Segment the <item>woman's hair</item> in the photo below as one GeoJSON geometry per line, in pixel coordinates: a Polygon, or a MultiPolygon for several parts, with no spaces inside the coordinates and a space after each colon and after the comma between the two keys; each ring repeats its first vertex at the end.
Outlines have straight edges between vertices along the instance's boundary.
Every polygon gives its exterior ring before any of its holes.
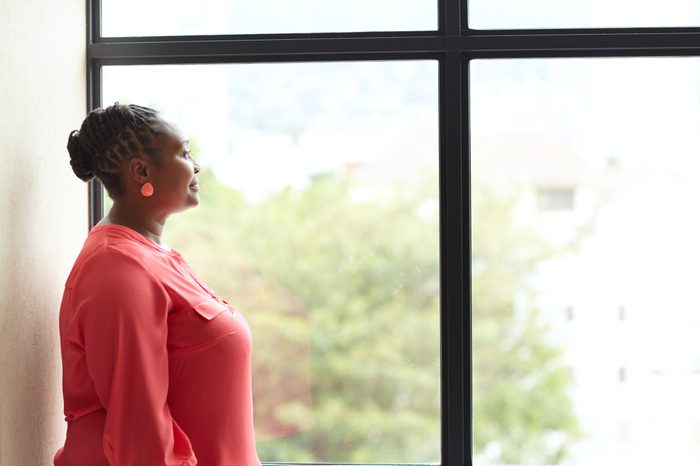
{"type": "Polygon", "coordinates": [[[84,181],[97,177],[104,185],[111,197],[118,196],[124,192],[120,174],[123,163],[131,156],[144,154],[151,157],[156,155],[156,138],[163,130],[165,126],[156,110],[132,104],[122,105],[117,102],[112,106],[91,111],[84,120],[79,130],[72,131],[69,136],[67,146],[70,157],[70,164],[77,177],[84,181]]]}

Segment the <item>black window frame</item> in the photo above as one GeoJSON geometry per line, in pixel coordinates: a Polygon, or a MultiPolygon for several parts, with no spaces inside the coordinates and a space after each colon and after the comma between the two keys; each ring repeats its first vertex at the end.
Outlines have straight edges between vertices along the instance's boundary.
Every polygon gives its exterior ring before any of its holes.
{"type": "MultiPolygon", "coordinates": [[[[615,28],[520,30],[474,30],[467,27],[467,0],[437,0],[438,29],[434,31],[284,34],[133,37],[101,37],[101,0],[87,0],[87,111],[101,106],[101,67],[109,65],[185,64],[286,62],[431,59],[439,62],[439,135],[441,332],[441,466],[472,465],[471,357],[470,216],[469,61],[473,59],[496,58],[564,58],[700,56],[700,27],[684,28],[615,28]]],[[[89,183],[89,228],[103,217],[103,193],[101,184],[94,180],[89,183]]]]}

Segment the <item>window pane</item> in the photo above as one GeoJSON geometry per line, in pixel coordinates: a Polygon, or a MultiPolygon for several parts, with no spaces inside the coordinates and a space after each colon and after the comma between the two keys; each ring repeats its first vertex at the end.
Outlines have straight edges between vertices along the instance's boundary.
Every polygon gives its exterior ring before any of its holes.
{"type": "Polygon", "coordinates": [[[480,60],[471,62],[471,159],[474,422],[475,464],[654,466],[658,465],[691,466],[700,459],[700,297],[697,285],[700,256],[700,217],[696,214],[699,195],[700,59],[627,59],[480,60]]]}
{"type": "Polygon", "coordinates": [[[690,0],[641,1],[637,0],[580,0],[572,1],[550,0],[469,0],[469,27],[473,29],[585,28],[622,27],[685,27],[700,26],[700,0],[690,0]]]}
{"type": "Polygon", "coordinates": [[[437,30],[437,2],[433,0],[261,0],[253,2],[245,2],[241,0],[202,0],[196,3],[189,0],[152,0],[147,2],[135,0],[102,0],[102,36],[115,36],[203,35],[222,34],[297,33],[423,30],[437,30]]]}
{"type": "Polygon", "coordinates": [[[162,109],[189,134],[190,146],[203,167],[200,178],[202,204],[167,221],[166,239],[219,294],[237,306],[251,324],[254,341],[254,409],[259,453],[262,461],[390,463],[440,463],[438,148],[438,65],[433,61],[281,64],[104,67],[104,102],[136,102],[162,109]]]}

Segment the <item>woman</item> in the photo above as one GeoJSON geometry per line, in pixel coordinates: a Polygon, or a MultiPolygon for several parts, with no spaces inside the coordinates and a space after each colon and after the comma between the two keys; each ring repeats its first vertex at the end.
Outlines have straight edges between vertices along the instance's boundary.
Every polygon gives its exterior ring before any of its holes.
{"type": "Polygon", "coordinates": [[[118,104],[90,112],[79,130],[71,132],[67,145],[74,173],[85,182],[96,176],[104,185],[114,202],[109,214],[91,230],[66,282],[59,318],[63,374],[64,411],[68,425],[65,445],[54,455],[55,466],[260,466],[254,442],[251,383],[251,340],[249,327],[238,310],[220,297],[194,274],[180,254],[161,243],[164,226],[169,215],[199,204],[198,164],[190,157],[187,142],[178,130],[151,108],[118,104]]]}

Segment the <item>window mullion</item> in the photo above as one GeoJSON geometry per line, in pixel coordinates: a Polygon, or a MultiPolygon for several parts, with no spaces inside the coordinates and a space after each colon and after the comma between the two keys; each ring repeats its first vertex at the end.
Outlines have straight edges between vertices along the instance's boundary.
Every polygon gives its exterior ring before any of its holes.
{"type": "Polygon", "coordinates": [[[87,41],[88,45],[94,43],[98,42],[101,35],[101,0],[86,0],[86,25],[87,41]]]}
{"type": "Polygon", "coordinates": [[[595,57],[618,56],[665,56],[696,55],[700,54],[700,28],[683,30],[660,29],[654,30],[644,29],[570,30],[500,31],[471,31],[459,41],[459,46],[453,46],[478,58],[527,58],[550,57],[595,57]]]}
{"type": "Polygon", "coordinates": [[[441,22],[440,27],[447,37],[455,37],[460,35],[460,31],[466,23],[466,19],[462,13],[466,13],[466,8],[463,7],[463,0],[440,0],[440,17],[441,22]]]}
{"type": "Polygon", "coordinates": [[[440,117],[441,139],[440,156],[441,226],[441,299],[442,435],[442,463],[446,466],[464,465],[471,461],[468,420],[469,416],[468,376],[465,372],[469,346],[465,345],[468,333],[464,333],[465,320],[465,282],[463,276],[463,245],[464,235],[462,210],[463,206],[462,199],[467,199],[463,177],[464,168],[462,149],[463,128],[462,121],[462,97],[465,93],[464,80],[462,74],[463,66],[461,54],[452,51],[441,63],[440,74],[440,117]]]}

